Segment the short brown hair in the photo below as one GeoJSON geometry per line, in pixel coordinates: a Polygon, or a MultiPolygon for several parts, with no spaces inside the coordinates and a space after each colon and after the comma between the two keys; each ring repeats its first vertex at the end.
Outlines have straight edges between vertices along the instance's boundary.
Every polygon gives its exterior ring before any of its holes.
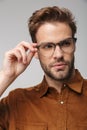
{"type": "Polygon", "coordinates": [[[35,36],[37,31],[40,26],[47,22],[51,22],[49,23],[56,22],[60,22],[65,23],[69,25],[72,31],[72,36],[74,37],[75,34],[77,29],[75,19],[74,21],[74,17],[70,11],[71,10],[69,10],[66,8],[60,8],[56,6],[52,6],[54,7],[46,7],[39,9],[41,10],[36,10],[29,19],[28,24],[29,31],[31,36],[32,41],[35,42],[37,41],[35,36]]]}

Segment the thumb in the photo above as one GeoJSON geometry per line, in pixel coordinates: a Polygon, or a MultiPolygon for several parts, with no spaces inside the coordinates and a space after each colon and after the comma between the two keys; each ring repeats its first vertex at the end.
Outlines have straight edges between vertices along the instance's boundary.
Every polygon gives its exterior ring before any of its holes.
{"type": "Polygon", "coordinates": [[[27,62],[29,65],[31,61],[35,53],[36,52],[29,52],[27,58],[27,62]]]}

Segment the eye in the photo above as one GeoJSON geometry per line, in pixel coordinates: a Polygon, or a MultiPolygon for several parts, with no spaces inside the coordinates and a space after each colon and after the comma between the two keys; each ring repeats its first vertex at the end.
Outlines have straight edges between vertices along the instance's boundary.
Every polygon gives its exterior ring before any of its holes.
{"type": "Polygon", "coordinates": [[[71,45],[72,41],[69,39],[65,40],[60,42],[60,46],[67,47],[71,45]]]}
{"type": "Polygon", "coordinates": [[[51,43],[46,43],[48,44],[44,44],[42,48],[45,49],[50,49],[54,48],[54,45],[51,43]]]}

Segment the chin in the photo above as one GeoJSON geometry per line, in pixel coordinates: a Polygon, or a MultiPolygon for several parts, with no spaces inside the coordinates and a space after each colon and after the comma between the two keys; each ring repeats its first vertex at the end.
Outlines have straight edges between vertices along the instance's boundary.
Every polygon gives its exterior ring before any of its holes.
{"type": "Polygon", "coordinates": [[[63,81],[63,80],[66,81],[64,80],[69,80],[71,77],[72,75],[73,74],[68,71],[69,70],[65,71],[62,70],[56,73],[59,73],[56,75],[55,73],[55,77],[54,75],[55,79],[63,81]]]}

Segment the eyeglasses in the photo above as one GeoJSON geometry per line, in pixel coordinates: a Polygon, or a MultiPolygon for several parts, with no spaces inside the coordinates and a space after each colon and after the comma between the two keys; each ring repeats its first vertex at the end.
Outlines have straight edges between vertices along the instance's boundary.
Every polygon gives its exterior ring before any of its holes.
{"type": "Polygon", "coordinates": [[[57,43],[47,42],[46,43],[42,43],[42,44],[37,46],[38,50],[40,53],[42,55],[46,57],[51,57],[53,55],[56,48],[56,46],[60,46],[58,47],[65,53],[72,53],[74,51],[75,47],[75,45],[77,38],[69,38],[65,39],[57,43]]]}

